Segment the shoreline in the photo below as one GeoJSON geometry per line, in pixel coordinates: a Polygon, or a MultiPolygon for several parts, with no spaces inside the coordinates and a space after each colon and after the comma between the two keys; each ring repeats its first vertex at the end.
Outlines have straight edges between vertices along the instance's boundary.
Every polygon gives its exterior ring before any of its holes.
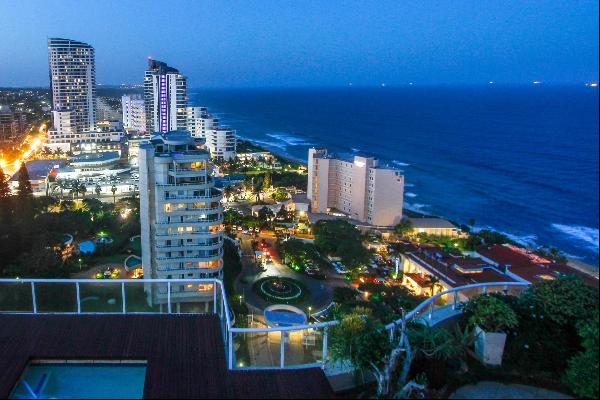
{"type": "MultiPolygon", "coordinates": [[[[591,276],[597,279],[599,278],[599,265],[595,265],[579,259],[566,256],[566,264],[581,272],[591,276]]],[[[264,144],[245,137],[239,137],[238,141],[249,143],[252,146],[270,152],[275,156],[283,160],[287,163],[302,165],[307,168],[307,161],[291,158],[265,146],[264,144]]],[[[404,209],[404,214],[412,214],[416,217],[430,217],[448,219],[448,218],[440,216],[428,214],[414,210],[404,209]]],[[[516,242],[521,246],[531,250],[537,250],[525,244],[516,242]]],[[[454,221],[450,221],[458,226],[462,225],[454,221]]]]}

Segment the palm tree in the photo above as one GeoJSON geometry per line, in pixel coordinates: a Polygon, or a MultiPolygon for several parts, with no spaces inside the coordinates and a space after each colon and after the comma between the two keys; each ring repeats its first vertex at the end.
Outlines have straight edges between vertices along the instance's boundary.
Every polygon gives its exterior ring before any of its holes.
{"type": "Polygon", "coordinates": [[[441,281],[437,276],[433,275],[428,275],[424,283],[430,290],[431,296],[435,296],[436,288],[441,288],[441,286],[439,282],[441,281]]]}
{"type": "Polygon", "coordinates": [[[80,181],[77,179],[70,181],[70,192],[72,195],[74,200],[78,196],[80,188],[80,181]]]}
{"type": "Polygon", "coordinates": [[[85,195],[87,191],[87,187],[85,183],[83,182],[82,182],[79,187],[78,192],[83,196],[81,197],[85,197],[85,195]]]}
{"type": "Polygon", "coordinates": [[[223,194],[224,194],[226,202],[227,201],[229,201],[229,199],[233,194],[233,188],[230,186],[226,186],[223,190],[223,194]]]}
{"type": "Polygon", "coordinates": [[[113,195],[113,203],[116,203],[116,198],[117,186],[113,183],[111,187],[111,191],[113,195]]]}

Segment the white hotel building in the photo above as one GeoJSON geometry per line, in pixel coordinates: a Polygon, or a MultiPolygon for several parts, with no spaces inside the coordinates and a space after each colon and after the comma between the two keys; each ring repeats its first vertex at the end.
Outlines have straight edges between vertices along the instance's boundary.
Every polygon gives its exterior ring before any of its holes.
{"type": "Polygon", "coordinates": [[[311,204],[311,212],[316,213],[340,212],[355,220],[375,226],[394,226],[402,220],[404,185],[404,178],[399,170],[381,167],[377,159],[371,157],[355,156],[353,160],[347,160],[339,159],[329,155],[326,149],[320,148],[310,148],[308,152],[308,178],[307,197],[311,204]]]}
{"type": "Polygon", "coordinates": [[[127,132],[135,131],[138,135],[146,133],[146,119],[144,101],[141,95],[135,94],[123,95],[121,101],[122,106],[123,126],[127,132]]]}
{"type": "Polygon", "coordinates": [[[233,160],[236,156],[236,135],[235,130],[219,126],[219,119],[214,117],[208,112],[206,107],[187,107],[187,128],[194,137],[206,139],[206,146],[210,152],[212,158],[218,160],[233,160]]]}
{"type": "MultiPolygon", "coordinates": [[[[173,131],[153,136],[148,143],[140,145],[139,155],[142,261],[145,278],[222,278],[224,229],[223,224],[223,211],[220,201],[223,194],[214,187],[211,164],[203,140],[194,138],[186,131],[173,131]]],[[[187,287],[180,287],[178,298],[186,299],[187,287]]],[[[192,288],[197,296],[199,290],[204,290],[209,288],[192,288]]],[[[162,301],[154,296],[154,301],[162,301]]]]}

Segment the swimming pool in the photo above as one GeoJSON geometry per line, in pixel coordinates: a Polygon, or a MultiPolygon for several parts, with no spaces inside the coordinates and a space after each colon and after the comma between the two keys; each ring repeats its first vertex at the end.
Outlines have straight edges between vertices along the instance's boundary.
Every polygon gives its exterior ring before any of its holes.
{"type": "Polygon", "coordinates": [[[102,363],[84,362],[80,363],[68,362],[58,363],[32,363],[28,366],[11,394],[10,398],[16,399],[37,398],[142,398],[145,380],[146,364],[141,362],[131,363],[116,363],[112,362],[102,363]]]}
{"type": "Polygon", "coordinates": [[[81,253],[87,253],[91,254],[95,252],[95,243],[91,241],[84,241],[79,244],[79,248],[81,253]]]}

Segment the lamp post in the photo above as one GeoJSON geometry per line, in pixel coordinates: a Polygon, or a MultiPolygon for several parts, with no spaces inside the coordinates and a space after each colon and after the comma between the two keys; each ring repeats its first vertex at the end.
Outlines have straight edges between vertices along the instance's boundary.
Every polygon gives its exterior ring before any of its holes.
{"type": "Polygon", "coordinates": [[[82,270],[82,259],[80,258],[78,259],[80,271],[82,270]]]}
{"type": "Polygon", "coordinates": [[[310,305],[308,308],[309,313],[308,318],[308,319],[310,323],[311,315],[312,308],[310,305]]]}

